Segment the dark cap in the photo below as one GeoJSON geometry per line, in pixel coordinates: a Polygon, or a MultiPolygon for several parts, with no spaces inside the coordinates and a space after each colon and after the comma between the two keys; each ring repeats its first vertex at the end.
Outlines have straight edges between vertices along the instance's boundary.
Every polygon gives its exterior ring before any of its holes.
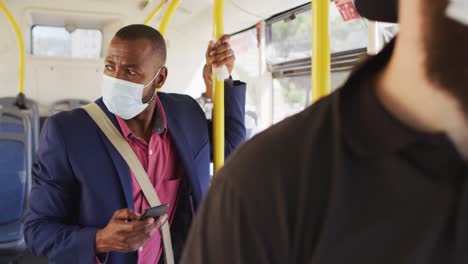
{"type": "Polygon", "coordinates": [[[398,19],[398,5],[397,0],[355,0],[355,4],[358,11],[360,15],[370,20],[383,22],[396,23],[398,19]]]}

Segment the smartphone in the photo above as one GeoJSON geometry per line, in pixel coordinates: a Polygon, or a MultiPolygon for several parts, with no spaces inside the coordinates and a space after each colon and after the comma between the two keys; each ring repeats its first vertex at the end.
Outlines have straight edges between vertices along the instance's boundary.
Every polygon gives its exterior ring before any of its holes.
{"type": "Polygon", "coordinates": [[[141,215],[138,220],[143,220],[148,218],[151,217],[155,219],[165,214],[169,206],[168,204],[163,204],[158,206],[150,208],[144,211],[141,215]]]}

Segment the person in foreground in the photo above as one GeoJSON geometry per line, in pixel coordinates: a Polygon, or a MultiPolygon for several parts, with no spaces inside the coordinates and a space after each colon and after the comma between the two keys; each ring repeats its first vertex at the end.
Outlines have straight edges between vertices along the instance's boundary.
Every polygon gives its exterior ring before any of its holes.
{"type": "MultiPolygon", "coordinates": [[[[241,147],[215,178],[193,224],[182,260],[183,264],[286,263],[339,264],[344,263],[372,264],[468,263],[468,170],[468,27],[461,18],[448,14],[452,3],[446,0],[402,0],[398,1],[384,0],[355,0],[356,4],[362,15],[379,20],[396,21],[396,17],[385,13],[397,9],[401,32],[380,54],[371,58],[358,68],[342,88],[309,108],[266,131],[241,147]]],[[[458,15],[468,15],[466,10],[458,15]]]]}
{"type": "MultiPolygon", "coordinates": [[[[164,253],[159,228],[164,222],[156,219],[137,220],[141,213],[150,207],[148,200],[133,173],[123,158],[86,111],[79,109],[54,115],[46,121],[42,132],[40,145],[33,171],[33,182],[29,207],[25,221],[25,239],[28,246],[35,255],[49,256],[49,263],[96,263],[105,262],[113,264],[162,263],[168,258],[164,253]]],[[[157,30],[143,25],[131,25],[120,29],[112,40],[106,57],[102,86],[102,98],[95,101],[99,107],[112,122],[137,156],[162,204],[169,204],[167,211],[175,262],[179,260],[192,218],[207,190],[210,182],[211,121],[207,121],[203,112],[195,100],[188,96],[156,92],[165,82],[168,75],[165,40],[157,30]]],[[[226,136],[226,155],[230,154],[245,138],[244,116],[245,100],[245,84],[227,79],[225,92],[226,136]]],[[[219,42],[209,44],[209,64],[218,67],[224,65],[232,72],[235,58],[229,44],[229,36],[224,36],[219,42]]]]}

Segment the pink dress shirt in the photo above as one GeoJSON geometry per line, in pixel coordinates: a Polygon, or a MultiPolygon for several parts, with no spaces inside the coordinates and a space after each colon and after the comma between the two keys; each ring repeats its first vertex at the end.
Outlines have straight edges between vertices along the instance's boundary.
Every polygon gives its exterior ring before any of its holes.
{"type": "MultiPolygon", "coordinates": [[[[184,173],[183,167],[167,129],[165,113],[161,103],[156,96],[157,106],[155,114],[154,127],[149,143],[138,137],[131,131],[123,119],[117,116],[116,117],[123,135],[134,151],[147,173],[155,189],[162,204],[169,204],[168,212],[169,219],[169,223],[172,223],[175,211],[179,186],[184,173]]],[[[156,232],[139,250],[138,264],[157,264],[162,255],[163,247],[160,232],[156,232]]],[[[146,209],[150,208],[149,204],[132,172],[132,188],[135,212],[141,213],[146,209]]]]}

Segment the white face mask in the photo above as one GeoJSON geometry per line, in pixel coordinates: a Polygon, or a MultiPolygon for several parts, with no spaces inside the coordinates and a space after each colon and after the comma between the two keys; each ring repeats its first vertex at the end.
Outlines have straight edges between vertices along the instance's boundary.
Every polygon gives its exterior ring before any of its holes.
{"type": "Polygon", "coordinates": [[[446,16],[454,20],[467,26],[468,26],[468,0],[450,0],[450,2],[446,10],[446,16]]]}
{"type": "Polygon", "coordinates": [[[151,100],[147,103],[142,103],[143,92],[145,88],[153,83],[153,82],[159,74],[162,66],[151,81],[145,85],[131,82],[119,79],[103,74],[101,86],[103,101],[110,112],[126,120],[132,119],[146,109],[148,105],[154,98],[156,94],[156,90],[151,100]]]}

